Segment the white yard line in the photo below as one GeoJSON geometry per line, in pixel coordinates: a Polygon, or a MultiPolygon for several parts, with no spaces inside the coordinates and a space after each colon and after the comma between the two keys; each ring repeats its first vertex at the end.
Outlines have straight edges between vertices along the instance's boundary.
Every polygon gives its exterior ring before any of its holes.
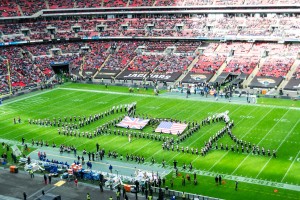
{"type": "MultiPolygon", "coordinates": [[[[225,174],[221,174],[223,178],[223,179],[232,180],[234,181],[237,180],[240,182],[243,182],[251,184],[266,186],[273,188],[281,188],[299,192],[300,190],[300,186],[296,185],[283,183],[270,181],[256,179],[252,178],[248,178],[240,176],[234,176],[225,174]]],[[[210,177],[215,177],[216,175],[217,174],[213,173],[207,171],[197,170],[197,175],[205,176],[210,177]]],[[[1,140],[0,138],[0,141],[4,141],[6,143],[21,145],[21,142],[6,140],[1,140]]],[[[300,153],[300,151],[299,151],[296,157],[288,170],[286,174],[288,173],[292,165],[296,160],[300,153]]],[[[46,155],[50,155],[60,157],[67,157],[55,154],[56,155],[47,153],[49,154],[46,155]]],[[[38,149],[37,149],[34,151],[30,153],[32,154],[36,153],[40,150],[38,149]]],[[[68,155],[68,157],[68,158],[73,159],[74,159],[73,156],[68,155]]],[[[282,182],[286,175],[285,175],[282,180],[281,182],[282,182]]],[[[140,166],[141,169],[142,167],[142,165],[138,165],[140,166]]],[[[97,162],[97,163],[101,163],[100,162],[97,162]]],[[[101,162],[102,163],[104,163],[105,162],[101,162]]],[[[48,148],[51,149],[53,148],[48,148]]],[[[59,148],[54,148],[57,149],[59,148]]],[[[119,165],[122,166],[124,165],[119,165]]]]}
{"type": "MultiPolygon", "coordinates": [[[[35,126],[38,128],[35,128],[21,135],[22,136],[24,136],[28,134],[29,133],[33,132],[38,129],[42,127],[38,125],[33,125],[31,126],[35,126]]],[[[11,133],[12,132],[16,131],[15,130],[11,130],[13,131],[10,131],[5,134],[1,135],[1,137],[2,137],[11,133]]],[[[74,108],[72,107],[69,109],[64,110],[61,112],[65,112],[70,110],[74,108]]],[[[25,120],[23,120],[23,123],[29,123],[25,120]]],[[[56,115],[52,115],[48,117],[51,118],[56,115]]],[[[20,137],[20,135],[17,136],[12,139],[18,138],[16,137],[20,137]]],[[[89,103],[90,102],[87,102],[82,105],[89,103]]],[[[55,104],[59,103],[61,102],[58,102],[55,104]]],[[[49,132],[48,130],[47,132],[49,132]]]]}
{"type": "Polygon", "coordinates": [[[148,143],[144,145],[140,148],[133,152],[134,155],[137,151],[138,151],[144,148],[150,144],[154,142],[155,141],[152,141],[148,142],[148,143]]]}
{"type": "MultiPolygon", "coordinates": [[[[197,112],[197,114],[201,111],[205,109],[210,106],[212,105],[210,104],[206,105],[208,106],[202,107],[202,109],[197,112]]],[[[152,155],[152,157],[157,154],[161,152],[162,151],[163,151],[161,148],[160,150],[156,152],[156,153],[152,155]]],[[[176,116],[183,111],[183,110],[179,112],[175,115],[176,116]]],[[[210,128],[209,130],[205,132],[205,134],[210,130],[213,128],[210,128]]],[[[226,106],[224,104],[224,106],[220,108],[219,110],[223,108],[224,107],[226,106]]],[[[150,157],[146,159],[146,160],[150,159],[150,157]]],[[[186,118],[188,119],[191,117],[186,118]]]]}
{"type": "Polygon", "coordinates": [[[300,152],[299,150],[296,156],[291,164],[286,172],[281,180],[282,183],[283,181],[287,175],[294,164],[298,157],[300,153],[300,152]]]}
{"type": "MultiPolygon", "coordinates": [[[[5,103],[1,105],[5,106],[3,105],[8,105],[16,102],[21,101],[25,99],[31,98],[37,96],[47,93],[57,90],[57,88],[53,89],[37,93],[38,94],[33,94],[29,96],[19,98],[15,100],[10,101],[6,103],[4,102],[5,103]]],[[[29,92],[28,94],[30,94],[29,92]]]]}
{"type": "MultiPolygon", "coordinates": [[[[213,127],[212,127],[203,134],[191,143],[190,144],[189,146],[191,146],[191,144],[193,144],[199,140],[201,138],[206,135],[208,134],[206,133],[209,133],[212,128],[213,130],[213,127]]],[[[198,156],[190,163],[192,163],[197,160],[200,156],[198,156]]],[[[240,109],[241,107],[242,106],[239,107],[232,112],[233,113],[240,109]]],[[[218,110],[218,111],[224,108],[226,105],[225,105],[219,109],[218,110]]],[[[177,156],[173,157],[174,158],[177,156]]],[[[217,111],[216,113],[218,113],[217,111]]]]}
{"type": "MultiPolygon", "coordinates": [[[[252,128],[247,131],[241,138],[242,139],[250,133],[252,129],[253,130],[268,114],[274,109],[272,109],[268,112],[258,121],[257,122],[256,124],[252,126],[252,128]]],[[[228,150],[221,158],[217,160],[214,164],[209,170],[209,171],[213,169],[213,167],[214,167],[226,156],[229,152],[228,150]]],[[[237,124],[245,119],[244,117],[242,120],[237,123],[237,124]]],[[[257,109],[253,109],[251,113],[256,110],[257,109]]]]}
{"type": "MultiPolygon", "coordinates": [[[[272,127],[265,135],[258,143],[257,145],[258,145],[268,136],[277,125],[280,121],[290,110],[287,110],[283,116],[282,114],[282,116],[272,127]]],[[[235,173],[244,162],[251,154],[250,152],[235,169],[231,174],[232,175],[235,173]]]]}
{"type": "MultiPolygon", "coordinates": [[[[166,162],[168,162],[172,160],[180,154],[182,154],[180,152],[178,153],[170,159],[166,162]]],[[[175,150],[174,149],[174,151],[175,151],[175,150]]]]}
{"type": "Polygon", "coordinates": [[[231,104],[235,104],[256,107],[260,107],[277,108],[293,110],[300,110],[300,107],[279,106],[271,105],[254,104],[250,104],[238,102],[232,102],[234,101],[229,102],[211,101],[203,99],[197,99],[189,98],[185,98],[185,96],[164,96],[164,94],[156,96],[153,95],[143,94],[126,93],[122,92],[105,91],[93,90],[85,89],[67,88],[58,88],[56,89],[65,90],[70,90],[87,92],[102,93],[115,94],[133,96],[154,97],[157,98],[174,99],[178,99],[188,101],[196,101],[217,103],[222,104],[227,104],[225,105],[231,104]]]}
{"type": "MultiPolygon", "coordinates": [[[[282,141],[278,147],[277,147],[276,151],[278,150],[290,135],[296,127],[298,124],[300,120],[299,118],[298,120],[286,136],[282,141]]],[[[255,178],[259,178],[258,177],[262,172],[271,160],[273,157],[274,156],[271,156],[268,161],[262,168],[255,178]]]]}
{"type": "MultiPolygon", "coordinates": [[[[201,138],[207,134],[208,132],[209,134],[209,131],[213,128],[210,129],[203,134],[191,143],[190,143],[189,147],[190,146],[196,142],[201,138]]],[[[232,112],[233,113],[240,109],[242,107],[239,107],[232,112]]],[[[224,107],[226,106],[223,106],[223,107],[218,110],[220,110],[224,107]]]]}
{"type": "MultiPolygon", "coordinates": [[[[61,102],[57,102],[56,101],[56,100],[69,95],[74,93],[69,93],[71,94],[61,95],[59,97],[51,99],[51,101],[56,102],[52,104],[53,105],[58,104],[61,102]]],[[[46,110],[42,108],[44,108],[48,106],[49,105],[44,105],[46,106],[39,107],[39,110],[46,110]]],[[[26,111],[26,114],[33,112],[36,113],[35,110],[33,111],[26,111]]],[[[10,118],[8,118],[6,119],[2,121],[9,121],[13,119],[10,118]]],[[[18,99],[18,101],[25,100],[23,99],[18,99]]],[[[43,93],[39,93],[41,94],[36,94],[38,95],[45,94],[43,93]]],[[[25,98],[27,99],[30,97],[25,98]]],[[[24,110],[23,108],[20,109],[24,110]]],[[[8,125],[9,126],[4,126],[6,127],[10,126],[8,125]]],[[[26,107],[28,106],[27,104],[26,107]]],[[[9,103],[11,103],[10,101],[9,103]]],[[[24,123],[24,120],[23,121],[24,123]]]]}

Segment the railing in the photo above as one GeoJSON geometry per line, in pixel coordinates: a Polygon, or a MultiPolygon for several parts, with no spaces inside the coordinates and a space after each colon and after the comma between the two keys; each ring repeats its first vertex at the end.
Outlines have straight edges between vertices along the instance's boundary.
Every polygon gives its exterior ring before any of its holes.
{"type": "MultiPolygon", "coordinates": [[[[220,200],[222,199],[211,197],[205,196],[196,194],[188,193],[185,192],[185,195],[186,199],[201,200],[220,200]]],[[[166,188],[162,188],[161,187],[163,193],[169,197],[173,196],[178,197],[182,197],[182,193],[184,192],[180,191],[170,190],[166,188]]],[[[152,187],[154,193],[159,193],[159,189],[161,188],[154,187],[152,187]]]]}

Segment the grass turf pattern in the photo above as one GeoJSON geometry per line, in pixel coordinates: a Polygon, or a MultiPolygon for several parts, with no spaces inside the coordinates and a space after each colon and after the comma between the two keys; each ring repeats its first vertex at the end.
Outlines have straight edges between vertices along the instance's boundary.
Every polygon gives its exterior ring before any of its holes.
{"type": "MultiPolygon", "coordinates": [[[[36,93],[7,101],[0,108],[0,138],[20,141],[23,136],[29,144],[31,139],[48,141],[50,145],[54,142],[58,144],[74,145],[79,150],[95,151],[96,143],[107,150],[116,151],[125,157],[126,153],[145,156],[147,162],[150,162],[152,155],[158,164],[165,160],[168,165],[172,166],[175,158],[178,162],[179,172],[182,168],[182,163],[192,163],[194,168],[212,172],[298,185],[300,184],[300,160],[299,156],[300,146],[300,126],[299,122],[300,110],[284,107],[285,105],[298,107],[298,102],[279,102],[275,99],[260,99],[259,103],[277,106],[240,105],[227,103],[221,103],[162,98],[154,96],[151,90],[146,91],[140,90],[140,95],[128,95],[128,88],[109,86],[107,90],[104,86],[94,85],[69,84],[61,87],[65,89],[48,90],[44,93],[36,93]],[[200,122],[208,116],[228,110],[230,118],[236,123],[231,132],[238,138],[269,150],[277,149],[277,159],[266,156],[218,150],[211,150],[205,157],[189,154],[162,150],[162,142],[146,139],[134,138],[130,144],[127,137],[111,135],[101,135],[92,139],[69,137],[57,134],[57,127],[48,127],[28,124],[27,119],[36,119],[91,115],[109,110],[113,106],[137,102],[137,114],[144,114],[156,118],[171,118],[181,120],[200,122]],[[20,116],[22,120],[22,124],[13,124],[13,118],[20,116]],[[104,92],[115,92],[114,94],[104,92]],[[70,90],[67,88],[80,90],[70,90]]],[[[243,192],[234,193],[234,183],[230,180],[226,185],[215,188],[213,178],[203,176],[198,189],[193,186],[186,186],[185,190],[210,196],[231,199],[243,199],[255,195],[259,199],[265,199],[269,194],[274,198],[296,198],[299,192],[280,189],[279,193],[273,194],[273,188],[252,184],[241,184],[239,189],[243,192]],[[203,182],[207,183],[204,187],[203,182]],[[250,196],[246,194],[251,192],[250,196]]],[[[215,123],[204,127],[178,145],[184,147],[188,146],[201,149],[211,136],[224,127],[225,123],[215,123]]],[[[113,115],[84,127],[84,131],[94,132],[95,128],[113,119],[113,115]]],[[[227,134],[217,142],[230,145],[235,144],[227,134]]],[[[154,127],[148,126],[142,131],[151,133],[154,127]]],[[[179,183],[175,182],[175,189],[182,189],[179,183]]]]}

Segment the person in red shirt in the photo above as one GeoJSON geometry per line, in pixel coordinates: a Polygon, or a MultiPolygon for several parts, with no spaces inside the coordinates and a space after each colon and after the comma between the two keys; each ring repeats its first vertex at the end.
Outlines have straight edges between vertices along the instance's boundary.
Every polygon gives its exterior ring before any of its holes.
{"type": "Polygon", "coordinates": [[[78,180],[76,179],[74,181],[76,189],[78,186],[78,180]]]}

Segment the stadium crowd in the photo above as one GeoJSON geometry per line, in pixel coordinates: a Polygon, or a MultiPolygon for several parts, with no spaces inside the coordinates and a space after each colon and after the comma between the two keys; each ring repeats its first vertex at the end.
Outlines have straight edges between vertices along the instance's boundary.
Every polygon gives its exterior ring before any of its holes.
{"type": "MultiPolygon", "coordinates": [[[[55,74],[50,64],[53,63],[68,63],[70,68],[71,73],[83,78],[94,77],[100,72],[119,72],[125,69],[136,71],[137,70],[151,73],[156,72],[167,74],[174,72],[191,72],[195,74],[215,74],[225,62],[226,65],[223,72],[238,74],[244,73],[250,75],[257,65],[259,69],[257,76],[280,77],[285,77],[295,62],[300,45],[296,44],[292,44],[283,45],[268,43],[218,43],[162,41],[120,41],[116,42],[112,41],[88,41],[86,42],[65,42],[46,44],[24,45],[16,47],[3,47],[0,49],[1,71],[3,75],[1,78],[1,93],[7,93],[9,89],[7,78],[7,63],[10,67],[10,72],[13,89],[16,89],[45,82],[55,74]],[[189,71],[187,68],[193,63],[189,71]]],[[[299,77],[297,69],[292,77],[299,77]]]]}
{"type": "MultiPolygon", "coordinates": [[[[1,38],[4,41],[31,40],[29,39],[63,38],[88,37],[97,36],[137,36],[160,37],[202,37],[215,38],[227,36],[258,36],[278,38],[278,37],[293,38],[299,38],[300,36],[298,31],[300,19],[298,16],[290,16],[276,15],[272,17],[238,17],[227,15],[218,18],[214,18],[203,15],[197,15],[192,17],[179,15],[175,16],[164,16],[159,14],[153,17],[145,18],[139,16],[135,18],[121,18],[111,19],[95,18],[89,19],[78,17],[77,19],[65,20],[43,20],[35,22],[11,23],[6,23],[0,26],[3,34],[1,38]],[[9,36],[16,33],[20,36],[9,36]],[[10,39],[7,37],[19,37],[10,39]],[[22,32],[24,29],[29,31],[22,32]]],[[[243,45],[245,52],[248,47],[243,45]]]]}
{"type": "Polygon", "coordinates": [[[117,7],[131,7],[154,6],[200,6],[207,5],[205,6],[216,5],[275,5],[273,4],[291,5],[298,2],[295,0],[282,0],[278,1],[270,0],[229,0],[225,1],[217,0],[216,1],[210,0],[180,0],[176,1],[168,0],[112,0],[55,0],[48,1],[44,0],[19,0],[15,2],[12,2],[8,0],[3,0],[0,5],[0,16],[6,17],[11,16],[20,16],[22,15],[27,16],[32,15],[39,11],[43,9],[51,9],[74,8],[84,8],[117,7]]]}

